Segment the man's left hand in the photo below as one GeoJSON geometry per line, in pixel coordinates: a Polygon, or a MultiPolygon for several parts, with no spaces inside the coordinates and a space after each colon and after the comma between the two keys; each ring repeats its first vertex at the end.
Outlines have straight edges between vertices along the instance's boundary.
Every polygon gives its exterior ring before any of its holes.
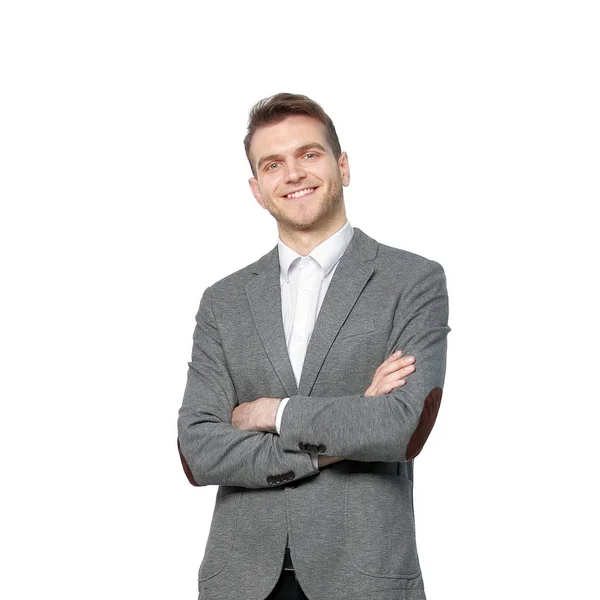
{"type": "Polygon", "coordinates": [[[253,401],[243,403],[235,407],[232,413],[232,425],[236,428],[243,430],[254,431],[262,431],[276,433],[275,423],[277,410],[281,401],[280,398],[262,397],[253,401]]]}

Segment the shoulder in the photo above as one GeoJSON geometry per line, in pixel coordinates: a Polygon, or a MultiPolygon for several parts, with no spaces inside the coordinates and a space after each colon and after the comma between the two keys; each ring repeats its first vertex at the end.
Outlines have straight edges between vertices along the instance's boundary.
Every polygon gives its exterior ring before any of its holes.
{"type": "Polygon", "coordinates": [[[441,264],[437,261],[407,250],[395,247],[378,242],[378,246],[376,260],[377,267],[381,270],[393,275],[405,277],[412,279],[433,274],[439,274],[444,275],[444,270],[441,264]]]}

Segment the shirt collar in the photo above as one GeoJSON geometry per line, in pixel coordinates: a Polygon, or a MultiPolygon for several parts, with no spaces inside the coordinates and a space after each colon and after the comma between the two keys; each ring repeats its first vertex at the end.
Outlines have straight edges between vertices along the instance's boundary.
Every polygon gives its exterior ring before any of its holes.
{"type": "MultiPolygon", "coordinates": [[[[354,233],[353,229],[347,219],[344,226],[313,249],[310,255],[322,268],[326,277],[344,253],[354,233]]],[[[281,274],[288,283],[289,280],[289,270],[291,265],[302,256],[283,243],[279,237],[278,242],[278,249],[280,269],[281,274]]]]}

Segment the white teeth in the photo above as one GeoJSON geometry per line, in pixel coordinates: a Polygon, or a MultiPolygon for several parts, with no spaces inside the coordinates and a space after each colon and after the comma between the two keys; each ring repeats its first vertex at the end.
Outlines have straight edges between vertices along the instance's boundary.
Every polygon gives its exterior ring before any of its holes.
{"type": "Polygon", "coordinates": [[[315,189],[313,188],[306,188],[308,189],[301,190],[295,193],[289,194],[286,196],[289,198],[298,198],[310,193],[315,189]]]}

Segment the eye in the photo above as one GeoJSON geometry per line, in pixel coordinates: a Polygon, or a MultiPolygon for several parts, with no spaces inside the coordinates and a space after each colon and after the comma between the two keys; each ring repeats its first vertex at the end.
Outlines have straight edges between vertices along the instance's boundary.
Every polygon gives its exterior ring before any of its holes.
{"type": "Polygon", "coordinates": [[[317,156],[316,153],[311,152],[304,155],[306,156],[304,157],[309,158],[315,158],[317,156]]]}
{"type": "Polygon", "coordinates": [[[279,167],[279,163],[270,163],[266,168],[266,170],[274,170],[278,165],[279,167]]]}

